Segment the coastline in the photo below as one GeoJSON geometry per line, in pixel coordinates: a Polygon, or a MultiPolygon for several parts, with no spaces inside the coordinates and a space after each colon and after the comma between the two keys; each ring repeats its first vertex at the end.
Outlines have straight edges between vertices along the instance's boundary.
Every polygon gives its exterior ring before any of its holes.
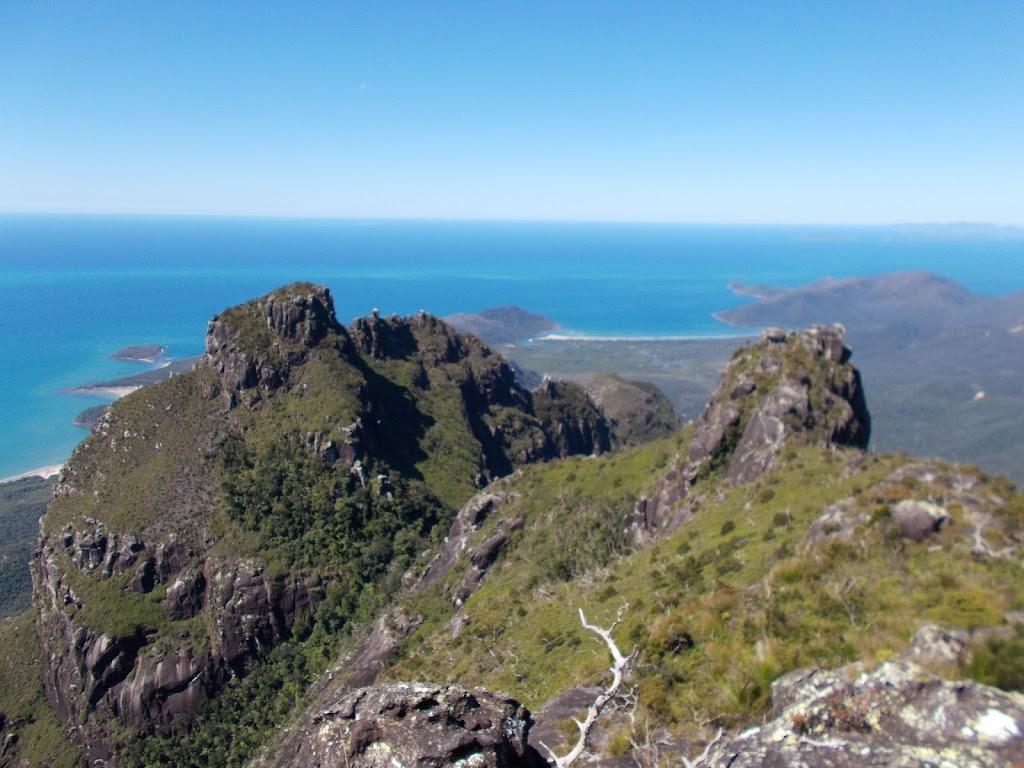
{"type": "Polygon", "coordinates": [[[62,393],[69,394],[99,395],[118,399],[132,393],[141,388],[141,385],[131,386],[85,386],[68,388],[61,391],[62,393]]]}
{"type": "MultiPolygon", "coordinates": [[[[725,314],[730,310],[723,310],[721,311],[712,313],[712,317],[718,321],[733,328],[743,328],[747,329],[752,327],[750,326],[743,326],[730,321],[721,315],[725,314]]],[[[755,336],[759,335],[760,329],[759,327],[756,331],[743,335],[751,336],[755,336]]]]}
{"type": "Polygon", "coordinates": [[[63,467],[63,464],[58,464],[38,468],[34,470],[4,478],[0,478],[0,484],[5,484],[33,477],[39,477],[43,479],[48,479],[57,475],[63,467]]]}
{"type": "MultiPolygon", "coordinates": [[[[602,336],[568,332],[550,334],[531,338],[526,343],[533,343],[553,341],[633,343],[686,342],[715,341],[734,339],[742,339],[757,336],[759,332],[751,331],[742,333],[734,333],[682,335],[667,335],[631,336],[625,335],[611,336],[602,336]]],[[[742,328],[731,323],[725,323],[731,327],[742,328]]]]}

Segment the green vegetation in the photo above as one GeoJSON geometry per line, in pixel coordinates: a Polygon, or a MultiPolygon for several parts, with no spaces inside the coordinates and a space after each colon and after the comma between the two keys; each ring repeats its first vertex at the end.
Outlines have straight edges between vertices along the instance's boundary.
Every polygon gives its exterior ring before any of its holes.
{"type": "Polygon", "coordinates": [[[190,766],[206,765],[227,768],[239,768],[246,764],[276,726],[280,724],[301,700],[311,682],[324,671],[326,665],[321,646],[314,641],[286,643],[274,649],[267,660],[251,666],[246,675],[233,678],[219,696],[204,703],[195,720],[187,729],[161,729],[145,739],[129,741],[122,756],[126,764],[143,768],[162,766],[190,766]]]}
{"type": "Polygon", "coordinates": [[[8,617],[16,615],[27,609],[31,602],[31,581],[29,564],[38,534],[38,521],[44,512],[52,494],[52,481],[33,477],[0,485],[0,617],[8,617]]]}
{"type": "Polygon", "coordinates": [[[0,722],[5,732],[17,732],[17,740],[6,745],[2,760],[5,765],[24,765],[30,768],[71,768],[82,765],[82,755],[67,739],[45,697],[42,689],[37,630],[34,609],[17,616],[0,621],[0,647],[2,651],[2,684],[0,688],[0,722]]]}
{"type": "MultiPolygon", "coordinates": [[[[751,484],[731,485],[723,480],[724,452],[687,495],[693,519],[639,550],[630,535],[637,499],[688,453],[692,427],[606,455],[531,465],[536,459],[575,450],[605,427],[579,385],[549,383],[531,395],[515,387],[510,371],[491,350],[427,317],[360,320],[349,330],[321,325],[312,336],[287,319],[292,336],[278,338],[257,302],[220,315],[235,345],[232,374],[206,365],[123,398],[69,462],[69,490],[51,504],[45,524],[55,570],[73,598],[47,608],[95,636],[145,637],[142,655],[186,648],[198,655],[217,652],[215,608],[175,621],[165,599],[177,573],[165,573],[146,595],[129,590],[135,569],[105,577],[74,567],[59,543],[74,534],[135,536],[152,550],[174,536],[186,545],[181,575],[244,557],[255,560],[268,582],[302,583],[311,597],[275,647],[252,651],[243,668],[189,720],[141,739],[114,720],[98,725],[129,765],[243,765],[302,701],[309,685],[393,603],[420,622],[384,673],[392,679],[427,679],[507,691],[533,708],[575,684],[598,681],[608,668],[605,647],[579,625],[577,609],[602,626],[628,605],[615,635],[621,648],[636,650],[631,677],[641,722],[688,740],[706,723],[742,727],[766,716],[771,682],[787,669],[883,659],[901,649],[920,621],[988,631],[1023,606],[1024,576],[1016,560],[972,555],[977,539],[994,552],[1018,547],[1024,527],[1024,497],[1009,483],[968,468],[788,443],[772,469],[751,484]],[[452,596],[471,566],[463,554],[446,578],[421,591],[403,591],[442,545],[454,515],[478,487],[501,475],[489,488],[504,499],[471,533],[467,551],[500,530],[508,537],[476,592],[456,606],[452,596]],[[901,540],[891,510],[902,499],[924,499],[947,506],[952,522],[923,544],[901,540]],[[807,530],[828,507],[843,508],[851,534],[837,523],[812,541],[807,530]]],[[[36,763],[61,765],[60,732],[42,701],[29,643],[36,630],[24,615],[0,628],[0,638],[25,657],[5,672],[0,710],[24,734],[18,744],[36,763]],[[13,699],[22,682],[31,697],[13,699]]],[[[975,652],[970,672],[979,679],[1019,688],[1022,634],[994,634],[975,652]]],[[[780,374],[762,346],[741,351],[743,374],[762,391],[777,385],[780,374]]],[[[795,344],[777,352],[786,368],[828,378],[841,375],[795,344]]],[[[827,428],[836,420],[835,404],[819,392],[836,381],[812,388],[810,419],[827,428]]],[[[615,749],[626,750],[629,733],[619,732],[615,749]]]]}
{"type": "Polygon", "coordinates": [[[978,681],[1004,689],[1024,692],[1024,625],[1018,624],[1011,633],[992,635],[975,649],[969,670],[972,677],[978,681]]]}
{"type": "MultiPolygon", "coordinates": [[[[870,663],[902,647],[920,622],[930,619],[950,628],[998,625],[1006,613],[1019,607],[1024,575],[1013,561],[971,557],[971,540],[950,527],[933,541],[919,544],[898,539],[888,513],[872,517],[847,540],[808,542],[806,530],[826,506],[851,497],[865,513],[878,506],[878,498],[941,498],[950,495],[947,477],[914,484],[909,473],[894,483],[907,459],[871,455],[852,465],[846,463],[857,454],[805,447],[788,451],[788,460],[749,486],[707,489],[691,523],[643,550],[624,554],[621,538],[587,552],[590,567],[566,567],[578,562],[557,550],[578,551],[576,526],[582,515],[598,543],[605,540],[601,531],[616,531],[639,488],[636,482],[680,446],[661,441],[590,462],[578,460],[528,469],[501,484],[513,497],[500,516],[525,518],[523,527],[478,591],[458,611],[461,620],[450,626],[453,609],[436,589],[410,599],[408,609],[425,615],[422,627],[403,647],[403,656],[387,673],[391,679],[445,679],[507,691],[534,708],[565,688],[599,679],[608,663],[600,642],[580,628],[575,609],[582,607],[590,620],[607,625],[623,603],[630,606],[616,634],[620,647],[639,652],[632,675],[643,719],[686,738],[696,736],[694,722],[739,726],[755,722],[767,712],[771,681],[784,672],[802,666],[834,667],[860,659],[870,663]]],[[[976,660],[977,676],[1006,681],[1018,672],[1017,645],[995,640],[976,660]]],[[[1007,505],[997,511],[1001,543],[1021,534],[1021,521],[1011,514],[1021,496],[986,478],[974,495],[981,500],[998,488],[1007,505]]],[[[498,520],[489,520],[478,535],[485,536],[498,520]]]]}
{"type": "Polygon", "coordinates": [[[544,340],[501,347],[502,353],[522,368],[551,376],[556,379],[569,379],[584,382],[596,374],[611,372],[628,378],[652,382],[669,398],[677,411],[689,420],[696,417],[702,409],[734,350],[750,338],[737,337],[719,339],[650,341],[544,340]]]}

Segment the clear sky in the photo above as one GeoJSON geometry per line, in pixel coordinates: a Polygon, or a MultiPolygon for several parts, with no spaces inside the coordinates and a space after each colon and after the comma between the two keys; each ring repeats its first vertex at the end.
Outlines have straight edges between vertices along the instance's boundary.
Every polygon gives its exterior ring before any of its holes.
{"type": "Polygon", "coordinates": [[[979,221],[1024,225],[1024,4],[1021,0],[749,2],[632,2],[516,0],[501,3],[352,0],[348,2],[61,2],[6,0],[0,3],[0,211],[113,212],[379,217],[623,220],[706,222],[852,223],[979,221]]]}

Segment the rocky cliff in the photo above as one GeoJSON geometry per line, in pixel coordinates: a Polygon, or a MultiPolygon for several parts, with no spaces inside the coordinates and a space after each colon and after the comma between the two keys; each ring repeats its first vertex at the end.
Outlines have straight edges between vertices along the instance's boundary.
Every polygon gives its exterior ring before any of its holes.
{"type": "Polygon", "coordinates": [[[738,353],[698,422],[648,444],[605,454],[609,424],[581,388],[550,381],[528,393],[493,351],[426,314],[405,318],[372,316],[341,327],[326,290],[303,283],[222,313],[211,323],[207,355],[196,369],[119,401],[67,464],[44,520],[34,563],[35,614],[0,628],[6,656],[0,689],[0,765],[71,766],[66,735],[88,765],[392,765],[539,765],[528,743],[531,708],[543,739],[563,755],[573,717],[607,681],[608,648],[578,622],[580,608],[632,656],[622,696],[603,716],[589,749],[604,764],[640,763],[849,765],[863,755],[897,764],[952,755],[964,765],[1014,765],[1024,725],[1018,697],[978,683],[1021,689],[1020,595],[1024,589],[1024,496],[1010,482],[974,468],[864,452],[870,430],[863,393],[839,328],[771,332],[738,353]],[[923,625],[933,625],[930,642],[908,640],[923,625]]]}
{"type": "Polygon", "coordinates": [[[512,698],[481,690],[469,691],[459,686],[399,683],[347,692],[331,700],[296,727],[306,736],[290,750],[263,757],[254,764],[254,768],[370,768],[387,765],[420,766],[435,768],[464,765],[479,768],[543,768],[549,764],[529,745],[528,738],[532,720],[528,711],[512,698]]]}
{"type": "Polygon", "coordinates": [[[737,349],[708,403],[696,421],[693,437],[686,454],[658,481],[655,491],[639,499],[630,524],[638,541],[679,524],[692,513],[687,499],[702,479],[718,472],[728,484],[749,483],[774,464],[785,445],[806,444],[866,449],[870,435],[870,419],[859,372],[849,364],[851,349],[845,345],[842,326],[813,326],[798,333],[772,329],[764,331],[758,343],[737,349]]]}
{"type": "Polygon", "coordinates": [[[505,362],[477,339],[459,334],[433,316],[359,318],[348,328],[337,323],[329,290],[322,287],[298,283],[217,315],[208,326],[205,357],[193,371],[144,389],[118,402],[67,463],[40,531],[34,574],[46,695],[63,726],[81,743],[89,764],[117,764],[120,749],[154,728],[182,728],[200,704],[293,637],[298,621],[307,634],[326,598],[337,631],[362,586],[386,580],[390,562],[414,556],[436,525],[451,519],[450,505],[464,502],[474,488],[523,464],[575,453],[600,453],[609,446],[603,418],[578,387],[524,391],[505,362]]]}

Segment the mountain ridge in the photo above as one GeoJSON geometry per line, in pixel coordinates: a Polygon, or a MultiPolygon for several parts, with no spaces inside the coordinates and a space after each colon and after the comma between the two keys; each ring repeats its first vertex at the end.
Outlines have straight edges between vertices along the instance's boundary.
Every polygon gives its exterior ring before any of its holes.
{"type": "MultiPolygon", "coordinates": [[[[881,662],[900,651],[923,622],[974,632],[952,671],[1012,687],[1019,658],[1012,622],[1023,592],[1024,498],[1012,484],[971,467],[865,452],[870,421],[841,327],[766,333],[761,341],[741,349],[699,421],[635,447],[609,451],[610,425],[581,386],[549,380],[529,393],[493,349],[424,313],[408,318],[371,316],[342,327],[333,316],[329,290],[296,283],[214,317],[205,358],[196,369],[123,398],[69,460],[42,524],[35,562],[35,608],[0,627],[12,644],[0,688],[0,723],[7,733],[0,765],[130,765],[286,765],[296,743],[332,724],[315,758],[325,767],[421,747],[401,725],[450,712],[466,732],[441,731],[457,760],[482,752],[485,725],[464,714],[485,702],[516,728],[515,754],[526,755],[530,721],[518,702],[544,713],[563,712],[553,702],[579,698],[606,673],[606,650],[578,625],[578,608],[604,627],[621,614],[614,635],[621,648],[635,650],[622,708],[600,722],[592,747],[606,761],[690,755],[714,739],[713,726],[741,733],[766,719],[775,679],[795,669],[881,662]],[[639,502],[668,490],[658,522],[633,535],[639,502]],[[10,694],[31,684],[33,664],[42,664],[42,686],[16,701],[10,694]],[[386,708],[345,725],[364,699],[386,708]],[[514,694],[504,705],[473,688],[514,694]]],[[[1024,741],[1009,739],[997,756],[1007,766],[1021,757],[1024,741]]],[[[817,714],[808,739],[837,737],[817,714]]],[[[558,750],[559,722],[546,713],[545,737],[558,750]]]]}

